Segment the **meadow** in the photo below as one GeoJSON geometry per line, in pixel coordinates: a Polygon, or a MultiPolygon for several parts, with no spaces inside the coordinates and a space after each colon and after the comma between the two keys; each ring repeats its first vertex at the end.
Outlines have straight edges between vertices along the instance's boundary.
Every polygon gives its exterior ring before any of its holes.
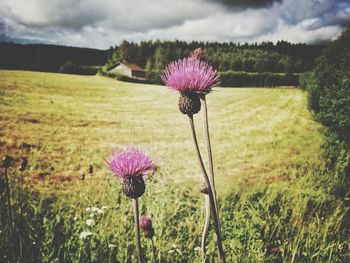
{"type": "MultiPolygon", "coordinates": [[[[15,157],[15,164],[9,171],[12,184],[14,209],[21,207],[25,213],[16,217],[24,238],[26,262],[135,262],[132,228],[131,203],[120,192],[119,184],[110,174],[104,163],[104,159],[115,145],[135,144],[147,149],[159,168],[148,181],[146,194],[140,200],[142,214],[151,215],[154,221],[157,262],[200,262],[199,246],[204,208],[203,199],[198,190],[202,180],[194,155],[187,118],[179,113],[177,106],[178,95],[162,86],[129,83],[98,76],[80,76],[61,74],[1,70],[0,75],[0,145],[2,158],[6,153],[15,157]],[[22,156],[28,157],[29,167],[24,173],[23,191],[19,190],[17,168],[22,156]],[[18,192],[23,192],[26,201],[21,205],[16,198],[18,192]],[[90,163],[94,166],[93,173],[88,173],[90,163]],[[89,236],[83,237],[82,232],[91,232],[89,236]]],[[[307,106],[306,92],[293,87],[267,88],[217,88],[207,97],[215,167],[225,248],[228,262],[345,262],[349,260],[349,232],[340,230],[346,222],[347,211],[343,204],[328,194],[327,190],[314,183],[324,163],[322,149],[323,137],[320,131],[321,125],[315,122],[307,106]]],[[[11,243],[7,232],[5,211],[1,209],[1,258],[9,260],[11,243]]],[[[195,117],[200,143],[205,141],[201,130],[202,119],[199,113],[195,117]]],[[[216,259],[215,244],[212,240],[209,247],[210,263],[216,259]]],[[[146,258],[151,262],[152,255],[149,243],[144,239],[146,258]]],[[[205,153],[204,142],[200,147],[205,153]]]]}

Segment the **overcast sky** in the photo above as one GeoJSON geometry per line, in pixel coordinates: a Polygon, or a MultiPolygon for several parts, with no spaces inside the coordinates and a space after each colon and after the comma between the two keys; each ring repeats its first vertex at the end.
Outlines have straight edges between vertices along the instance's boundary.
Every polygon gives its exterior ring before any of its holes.
{"type": "Polygon", "coordinates": [[[0,33],[11,37],[28,39],[41,42],[74,46],[92,47],[105,49],[119,43],[123,40],[135,41],[155,39],[168,40],[176,39],[189,41],[194,40],[215,41],[252,42],[286,40],[292,42],[316,43],[330,40],[338,36],[344,27],[350,24],[350,0],[201,0],[34,0],[0,0],[0,33]]]}

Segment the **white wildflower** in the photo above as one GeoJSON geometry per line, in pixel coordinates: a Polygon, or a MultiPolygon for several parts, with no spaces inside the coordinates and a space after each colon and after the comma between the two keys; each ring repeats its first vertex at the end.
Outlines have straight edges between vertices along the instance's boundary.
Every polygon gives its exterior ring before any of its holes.
{"type": "Polygon", "coordinates": [[[89,231],[82,231],[80,234],[79,238],[82,239],[83,239],[89,236],[93,235],[93,233],[89,231]]]}
{"type": "Polygon", "coordinates": [[[92,219],[87,219],[86,221],[86,225],[91,226],[94,220],[92,219]]]}

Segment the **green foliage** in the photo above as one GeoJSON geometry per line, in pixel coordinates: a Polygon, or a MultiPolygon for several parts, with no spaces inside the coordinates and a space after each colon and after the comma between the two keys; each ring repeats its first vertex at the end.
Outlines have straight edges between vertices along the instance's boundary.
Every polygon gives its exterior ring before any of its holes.
{"type": "Polygon", "coordinates": [[[294,86],[298,85],[298,77],[295,75],[282,74],[265,72],[263,73],[252,73],[244,72],[226,71],[224,72],[220,72],[220,85],[226,87],[234,86],[235,87],[249,86],[256,87],[266,87],[287,86],[294,86]]]}
{"type": "MultiPolygon", "coordinates": [[[[114,51],[106,65],[109,66],[121,60],[138,64],[143,67],[146,67],[147,77],[154,83],[158,83],[159,77],[154,74],[157,72],[161,73],[165,66],[172,61],[188,56],[195,48],[201,47],[206,51],[208,60],[218,71],[223,72],[233,71],[240,72],[251,72],[265,74],[264,72],[280,73],[285,73],[289,76],[296,72],[302,72],[310,68],[314,61],[315,57],[319,55],[323,47],[321,46],[309,46],[301,44],[293,44],[283,41],[278,42],[274,44],[270,42],[264,42],[260,44],[243,45],[232,43],[213,43],[173,41],[175,42],[166,41],[162,42],[158,41],[154,42],[150,41],[142,42],[138,44],[123,41],[121,45],[115,47],[114,51]]],[[[295,78],[291,77],[285,78],[289,80],[271,80],[271,78],[279,78],[270,75],[266,81],[259,79],[260,85],[276,85],[273,83],[284,82],[281,85],[287,85],[285,82],[296,83],[295,78]]],[[[248,86],[251,84],[243,82],[240,86],[248,86]]],[[[258,83],[254,80],[253,83],[258,83]]]]}
{"type": "MultiPolygon", "coordinates": [[[[348,251],[350,234],[347,225],[349,217],[343,203],[335,199],[322,189],[314,190],[311,184],[305,180],[291,183],[278,183],[268,186],[260,186],[242,189],[238,192],[229,194],[220,198],[220,214],[222,223],[224,242],[228,262],[348,262],[350,258],[348,251]]],[[[88,177],[86,181],[68,186],[66,193],[58,194],[57,198],[49,195],[37,194],[27,189],[25,201],[22,206],[24,222],[21,231],[25,246],[24,257],[31,262],[132,262],[136,260],[133,232],[133,218],[130,198],[125,197],[115,179],[111,178],[98,178],[88,177]]],[[[147,180],[148,191],[141,199],[141,214],[152,215],[155,232],[155,243],[157,247],[157,262],[196,262],[200,260],[199,250],[201,226],[198,222],[203,220],[203,208],[204,204],[202,196],[185,186],[180,187],[172,181],[164,178],[158,173],[156,179],[147,180]]],[[[1,217],[1,238],[2,250],[1,259],[9,258],[11,254],[11,238],[7,233],[7,217],[1,217]]],[[[208,257],[212,263],[217,256],[214,235],[212,234],[208,247],[208,257]]],[[[15,221],[19,222],[18,205],[18,188],[12,182],[15,221]]],[[[145,259],[152,261],[150,241],[142,237],[145,259]]],[[[6,207],[1,204],[1,211],[6,211],[6,207]]]]}
{"type": "Polygon", "coordinates": [[[349,144],[350,142],[350,56],[350,28],[348,28],[338,39],[329,45],[324,51],[322,55],[318,60],[315,69],[305,77],[306,79],[304,85],[309,92],[309,104],[311,109],[315,111],[317,119],[331,130],[335,132],[349,144]]]}
{"type": "Polygon", "coordinates": [[[341,198],[348,198],[350,187],[350,88],[350,28],[347,28],[340,37],[329,45],[324,51],[322,55],[317,61],[316,67],[310,72],[304,75],[301,80],[302,88],[307,90],[309,95],[309,106],[315,113],[317,119],[327,128],[325,132],[326,141],[323,146],[325,155],[326,163],[325,169],[321,175],[321,182],[325,188],[325,184],[333,194],[341,198]]]}
{"type": "Polygon", "coordinates": [[[66,61],[65,63],[61,65],[58,71],[60,73],[76,74],[81,75],[94,75],[98,72],[98,68],[97,67],[87,66],[77,65],[70,61],[66,61]]]}

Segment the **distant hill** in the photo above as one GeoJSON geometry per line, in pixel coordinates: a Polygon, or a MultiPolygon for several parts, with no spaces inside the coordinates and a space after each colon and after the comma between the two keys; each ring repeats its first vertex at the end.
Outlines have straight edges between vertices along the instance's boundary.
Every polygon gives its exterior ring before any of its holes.
{"type": "Polygon", "coordinates": [[[5,34],[0,34],[0,43],[6,43],[23,44],[31,44],[40,43],[37,41],[32,40],[28,39],[22,38],[17,38],[11,37],[5,34]]]}
{"type": "MultiPolygon", "coordinates": [[[[91,66],[100,66],[106,64],[108,57],[108,51],[88,48],[83,48],[62,46],[43,44],[24,44],[6,43],[0,43],[0,69],[14,69],[29,70],[51,72],[58,72],[59,68],[68,61],[78,65],[91,66]]],[[[5,40],[6,36],[2,34],[0,39],[5,40]]],[[[6,39],[10,41],[10,38],[6,39]]]]}

